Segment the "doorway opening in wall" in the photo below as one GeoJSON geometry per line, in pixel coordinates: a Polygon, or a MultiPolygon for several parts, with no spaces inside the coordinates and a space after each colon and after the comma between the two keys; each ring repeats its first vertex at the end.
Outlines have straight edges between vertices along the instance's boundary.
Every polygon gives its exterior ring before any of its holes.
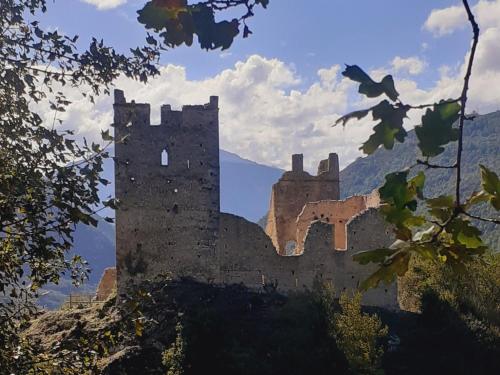
{"type": "Polygon", "coordinates": [[[285,247],[285,254],[286,256],[295,255],[295,250],[297,245],[296,241],[292,240],[290,240],[286,242],[285,247]]]}
{"type": "Polygon", "coordinates": [[[169,164],[169,157],[167,149],[164,149],[161,154],[161,165],[164,166],[168,166],[169,164]]]}

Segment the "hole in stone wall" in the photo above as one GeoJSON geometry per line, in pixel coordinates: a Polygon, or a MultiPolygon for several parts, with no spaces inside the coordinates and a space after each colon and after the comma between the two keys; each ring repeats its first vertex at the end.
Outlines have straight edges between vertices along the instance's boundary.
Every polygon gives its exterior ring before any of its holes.
{"type": "Polygon", "coordinates": [[[203,162],[201,160],[200,162],[200,166],[203,166],[203,162]]]}
{"type": "Polygon", "coordinates": [[[179,212],[179,208],[177,204],[174,204],[172,211],[176,214],[179,212]]]}
{"type": "Polygon", "coordinates": [[[292,240],[290,240],[286,242],[285,247],[285,255],[292,255],[296,252],[295,251],[297,245],[296,241],[292,240]]]}
{"type": "Polygon", "coordinates": [[[169,164],[169,158],[168,151],[165,149],[164,149],[161,154],[161,165],[164,166],[168,166],[169,164]]]}

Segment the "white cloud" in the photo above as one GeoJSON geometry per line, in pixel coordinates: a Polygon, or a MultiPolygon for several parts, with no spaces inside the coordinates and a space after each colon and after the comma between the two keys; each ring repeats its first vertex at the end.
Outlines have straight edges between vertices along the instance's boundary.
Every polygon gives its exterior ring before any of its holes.
{"type": "MultiPolygon", "coordinates": [[[[153,122],[158,122],[161,104],[171,104],[178,109],[184,104],[194,104],[207,103],[210,95],[220,95],[220,143],[222,148],[254,161],[289,169],[291,153],[304,153],[306,169],[314,172],[318,162],[332,152],[338,152],[342,167],[360,156],[359,146],[370,136],[373,123],[368,119],[348,124],[345,129],[331,126],[340,115],[373,103],[355,94],[355,84],[340,75],[341,67],[337,65],[320,69],[312,83],[306,84],[292,66],[277,59],[269,59],[255,54],[216,75],[202,80],[188,79],[184,66],[168,65],[161,68],[161,75],[145,85],[123,78],[117,79],[116,86],[124,91],[128,100],[151,103],[153,122]]],[[[500,109],[500,51],[497,47],[500,39],[500,28],[492,26],[483,29],[470,85],[468,111],[478,110],[481,114],[500,109]]],[[[467,59],[466,55],[463,61],[456,66],[444,66],[439,68],[439,80],[423,88],[409,76],[404,79],[396,79],[396,86],[403,102],[411,104],[431,103],[446,98],[455,98],[460,95],[467,59]]],[[[67,94],[74,102],[61,117],[64,121],[62,128],[73,128],[79,136],[84,136],[91,140],[99,140],[100,129],[107,129],[112,121],[112,99],[104,96],[97,98],[95,106],[82,98],[77,89],[67,94]]],[[[414,75],[424,69],[425,63],[414,57],[405,58],[397,57],[388,62],[387,67],[378,67],[370,72],[374,79],[381,79],[391,64],[394,69],[405,70],[414,75]]],[[[52,122],[53,113],[48,107],[40,109],[47,121],[52,122]]],[[[419,123],[419,112],[411,114],[408,127],[419,123]]]]}
{"type": "Polygon", "coordinates": [[[467,20],[465,10],[460,6],[452,6],[447,8],[441,9],[437,9],[433,10],[427,19],[424,24],[424,29],[432,32],[436,36],[442,36],[448,34],[450,34],[457,29],[465,27],[467,20]]]}
{"type": "Polygon", "coordinates": [[[404,58],[397,56],[392,60],[391,64],[394,70],[406,72],[412,75],[417,75],[423,72],[426,66],[426,62],[422,60],[417,57],[412,57],[404,58]]]}
{"type": "MultiPolygon", "coordinates": [[[[219,95],[220,117],[220,147],[252,160],[285,168],[290,166],[291,154],[303,152],[305,156],[305,167],[314,172],[320,159],[325,159],[330,152],[338,152],[343,166],[359,156],[358,148],[370,129],[369,121],[362,125],[354,125],[345,129],[330,126],[348,109],[348,97],[355,85],[339,75],[340,67],[336,66],[318,71],[318,79],[304,89],[298,89],[300,78],[292,67],[276,59],[267,59],[256,54],[206,80],[189,80],[184,67],[168,65],[161,68],[161,75],[145,85],[123,78],[118,79],[115,86],[124,90],[127,100],[151,103],[153,122],[158,122],[161,104],[169,104],[178,109],[184,104],[198,104],[208,102],[209,95],[219,95]]],[[[89,104],[76,90],[68,95],[73,104],[59,117],[64,121],[61,128],[75,129],[77,136],[99,141],[100,130],[108,128],[112,120],[112,98],[104,96],[97,98],[95,105],[89,104]]],[[[48,108],[44,109],[46,121],[52,121],[53,113],[48,108]]]]}
{"type": "MultiPolygon", "coordinates": [[[[500,38],[500,0],[491,1],[481,0],[472,8],[481,31],[476,53],[470,85],[468,108],[472,110],[477,110],[482,113],[500,109],[500,92],[496,89],[500,84],[500,50],[497,45],[500,38]]],[[[451,33],[460,28],[469,26],[463,7],[457,6],[432,11],[424,25],[426,29],[438,36],[451,33]]],[[[446,97],[459,97],[469,56],[468,53],[457,68],[446,66],[440,68],[440,78],[433,88],[424,93],[430,95],[433,100],[446,97]]],[[[412,94],[418,95],[418,90],[412,94]]]]}
{"type": "Polygon", "coordinates": [[[127,2],[127,0],[81,0],[84,2],[95,6],[100,10],[105,10],[115,8],[127,2]]]}
{"type": "MultiPolygon", "coordinates": [[[[424,24],[424,29],[425,29],[431,32],[436,36],[441,36],[450,34],[459,29],[469,27],[465,10],[463,6],[458,5],[440,9],[433,9],[424,24]]],[[[472,8],[478,22],[482,28],[496,27],[500,27],[500,0],[491,1],[481,0],[472,8]]]]}

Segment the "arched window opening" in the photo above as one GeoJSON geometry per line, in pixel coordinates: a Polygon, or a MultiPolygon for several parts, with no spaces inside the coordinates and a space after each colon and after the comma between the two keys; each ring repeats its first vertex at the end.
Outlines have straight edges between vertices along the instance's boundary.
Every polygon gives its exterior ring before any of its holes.
{"type": "Polygon", "coordinates": [[[161,157],[161,165],[164,166],[168,166],[169,164],[169,157],[168,152],[165,148],[162,152],[161,157]]]}
{"type": "Polygon", "coordinates": [[[290,240],[286,242],[285,247],[285,255],[289,256],[294,255],[295,255],[295,252],[297,245],[296,241],[292,240],[290,240]]]}

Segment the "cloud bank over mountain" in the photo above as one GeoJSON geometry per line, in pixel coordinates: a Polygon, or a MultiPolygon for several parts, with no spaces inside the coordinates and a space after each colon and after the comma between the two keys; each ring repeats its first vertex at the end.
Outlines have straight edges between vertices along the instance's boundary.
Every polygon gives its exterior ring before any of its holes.
{"type": "MultiPolygon", "coordinates": [[[[361,155],[359,147],[369,136],[374,123],[369,120],[349,123],[346,128],[332,126],[336,119],[347,112],[374,103],[359,96],[353,83],[341,77],[342,65],[336,64],[319,69],[314,79],[304,79],[291,64],[278,59],[253,54],[212,76],[201,79],[191,79],[186,67],[170,64],[162,67],[160,76],[153,79],[146,85],[120,78],[116,83],[116,87],[124,90],[128,100],[151,103],[153,123],[158,121],[161,104],[169,104],[178,109],[184,104],[206,103],[210,95],[220,95],[220,143],[222,148],[252,160],[285,169],[290,166],[290,153],[305,153],[305,167],[314,172],[319,160],[334,150],[341,155],[341,166],[345,166],[361,155]]],[[[430,67],[423,57],[417,54],[410,56],[396,56],[388,61],[386,65],[371,71],[377,80],[389,72],[395,75],[396,85],[403,101],[414,104],[427,103],[460,95],[467,56],[457,65],[430,67]],[[422,85],[418,76],[430,69],[439,70],[439,76],[432,84],[422,85]]],[[[500,49],[497,44],[500,39],[500,1],[480,1],[475,7],[482,32],[471,83],[469,109],[484,113],[498,109],[500,101],[500,49]]],[[[112,99],[106,96],[98,97],[95,106],[81,97],[78,89],[69,95],[74,103],[61,118],[65,121],[61,127],[75,129],[77,134],[98,141],[100,129],[107,129],[112,122],[112,99]]],[[[452,34],[463,26],[468,27],[466,21],[456,7],[432,10],[422,29],[440,38],[452,38],[452,34]]],[[[419,114],[415,113],[406,123],[409,128],[419,123],[419,114]]],[[[53,114],[48,107],[45,112],[46,119],[52,123],[53,114]]],[[[121,0],[106,2],[115,4],[121,0]]]]}

